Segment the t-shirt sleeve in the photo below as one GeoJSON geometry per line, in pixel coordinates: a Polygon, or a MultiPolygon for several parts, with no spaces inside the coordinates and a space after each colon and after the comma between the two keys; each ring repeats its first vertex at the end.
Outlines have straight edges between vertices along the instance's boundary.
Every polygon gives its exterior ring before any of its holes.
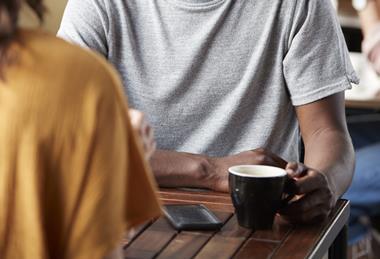
{"type": "Polygon", "coordinates": [[[107,58],[108,50],[107,38],[108,26],[108,21],[105,3],[101,0],[69,0],[66,7],[57,36],[58,36],[70,42],[80,45],[80,46],[92,49],[100,53],[107,58]]]}
{"type": "Polygon", "coordinates": [[[359,84],[359,80],[352,66],[345,40],[336,15],[330,0],[297,0],[294,12],[293,21],[289,30],[288,50],[283,61],[283,65],[284,75],[293,105],[296,106],[302,105],[316,101],[331,95],[351,88],[351,83],[359,84]]]}

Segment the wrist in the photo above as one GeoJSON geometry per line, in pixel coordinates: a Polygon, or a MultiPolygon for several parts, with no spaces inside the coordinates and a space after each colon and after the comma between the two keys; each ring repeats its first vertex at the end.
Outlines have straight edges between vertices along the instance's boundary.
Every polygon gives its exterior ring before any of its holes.
{"type": "Polygon", "coordinates": [[[181,152],[162,150],[157,150],[154,154],[151,160],[151,164],[157,181],[161,187],[191,187],[204,188],[205,183],[203,181],[208,173],[209,167],[207,158],[201,155],[181,152]]]}
{"type": "Polygon", "coordinates": [[[203,157],[201,162],[202,166],[202,170],[200,170],[201,174],[199,179],[200,185],[204,188],[210,189],[216,191],[228,192],[228,164],[224,158],[214,157],[203,157]]]}
{"type": "Polygon", "coordinates": [[[200,158],[199,162],[199,166],[200,168],[197,180],[199,181],[200,185],[204,187],[205,188],[211,188],[212,190],[212,176],[215,175],[216,170],[217,166],[217,158],[204,156],[200,158]]]}
{"type": "Polygon", "coordinates": [[[206,188],[210,188],[210,184],[209,181],[210,177],[213,173],[214,169],[213,158],[202,155],[192,155],[193,157],[191,169],[192,180],[190,180],[194,183],[195,187],[206,188]]]}

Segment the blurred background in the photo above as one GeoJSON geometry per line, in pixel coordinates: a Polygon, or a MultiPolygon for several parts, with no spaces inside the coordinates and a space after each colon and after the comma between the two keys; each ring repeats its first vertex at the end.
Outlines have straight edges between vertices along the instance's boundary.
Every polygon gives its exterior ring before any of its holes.
{"type": "MultiPolygon", "coordinates": [[[[62,15],[67,2],[67,0],[48,0],[44,2],[47,8],[48,8],[48,12],[46,16],[46,19],[43,25],[43,28],[55,34],[58,30],[62,15]]],[[[26,8],[24,8],[22,12],[21,18],[20,22],[22,26],[27,27],[34,27],[38,25],[36,17],[32,14],[30,10],[26,8]]]]}

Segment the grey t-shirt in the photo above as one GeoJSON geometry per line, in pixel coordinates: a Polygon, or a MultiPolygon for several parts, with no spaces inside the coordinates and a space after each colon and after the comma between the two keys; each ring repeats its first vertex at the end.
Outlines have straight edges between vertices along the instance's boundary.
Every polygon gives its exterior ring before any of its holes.
{"type": "Polygon", "coordinates": [[[330,0],[92,0],[69,0],[58,35],[68,40],[93,49],[103,54],[120,71],[131,106],[145,112],[155,129],[158,147],[164,149],[207,154],[213,156],[222,156],[260,147],[264,147],[288,160],[298,161],[299,131],[294,106],[304,105],[349,88],[351,82],[358,81],[349,59],[345,42],[330,0]]]}

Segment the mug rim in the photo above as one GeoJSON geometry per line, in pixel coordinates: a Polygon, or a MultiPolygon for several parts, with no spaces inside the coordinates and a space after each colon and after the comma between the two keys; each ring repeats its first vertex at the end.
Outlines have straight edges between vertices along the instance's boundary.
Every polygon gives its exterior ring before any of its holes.
{"type": "Polygon", "coordinates": [[[286,170],[282,168],[272,166],[262,165],[234,165],[236,166],[229,167],[228,170],[229,174],[230,174],[243,177],[252,178],[272,178],[283,177],[287,175],[286,170]],[[251,168],[259,168],[269,170],[269,169],[272,170],[278,171],[275,173],[276,175],[271,174],[269,175],[265,175],[259,176],[251,175],[239,172],[236,171],[237,168],[242,168],[240,167],[251,168]]]}

